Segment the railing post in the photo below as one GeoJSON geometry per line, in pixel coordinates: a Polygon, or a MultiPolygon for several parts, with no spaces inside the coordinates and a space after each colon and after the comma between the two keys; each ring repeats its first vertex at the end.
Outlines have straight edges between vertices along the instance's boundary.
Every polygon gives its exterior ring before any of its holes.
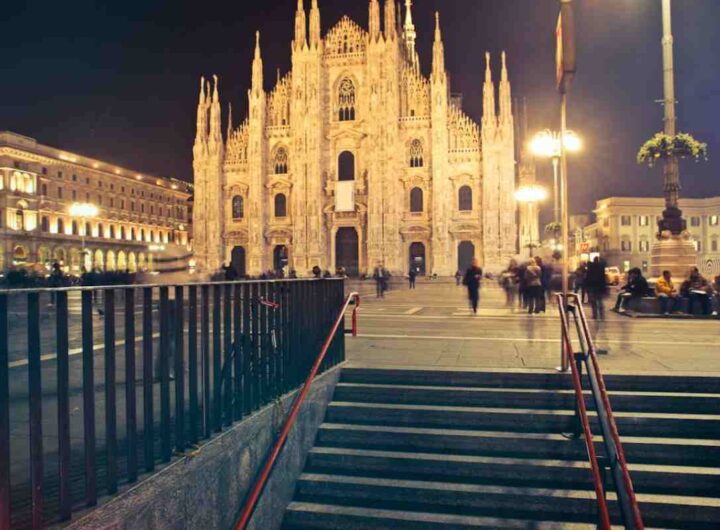
{"type": "Polygon", "coordinates": [[[107,489],[109,494],[114,494],[117,490],[117,449],[116,406],[115,377],[115,290],[111,288],[105,291],[104,318],[104,357],[105,389],[105,423],[107,466],[107,489]]]}
{"type": "Polygon", "coordinates": [[[153,289],[149,287],[143,288],[143,362],[143,420],[144,462],[146,472],[154,471],[154,408],[153,385],[153,332],[152,317],[153,289]]]}
{"type": "Polygon", "coordinates": [[[175,443],[176,451],[183,452],[185,448],[185,401],[184,397],[185,389],[184,372],[185,374],[184,351],[184,290],[182,286],[175,286],[174,343],[175,400],[175,443]]]}
{"type": "Polygon", "coordinates": [[[93,291],[83,291],[81,295],[81,324],[83,368],[83,409],[84,431],[85,492],[86,506],[94,506],[97,502],[96,442],[95,427],[95,399],[94,376],[94,363],[92,299],[93,291]]]}
{"type": "Polygon", "coordinates": [[[0,292],[0,530],[10,530],[11,513],[10,502],[10,434],[9,411],[9,351],[8,328],[8,295],[0,292]]]}
{"type": "Polygon", "coordinates": [[[71,518],[72,504],[70,473],[71,462],[70,455],[70,417],[69,394],[69,357],[68,334],[68,293],[60,290],[56,295],[56,331],[57,377],[57,401],[58,443],[59,489],[59,513],[61,521],[71,518]]]}
{"type": "Polygon", "coordinates": [[[39,292],[30,292],[27,297],[28,325],[27,331],[28,337],[29,416],[30,456],[32,511],[32,528],[38,530],[43,527],[43,454],[42,431],[42,401],[41,368],[39,292]]]}
{"type": "Polygon", "coordinates": [[[171,445],[170,418],[170,392],[169,369],[170,343],[170,333],[169,326],[170,308],[168,287],[164,286],[160,288],[160,364],[159,368],[160,376],[160,426],[161,448],[161,458],[162,462],[170,462],[172,450],[171,445]]]}
{"type": "Polygon", "coordinates": [[[198,438],[197,433],[198,419],[198,379],[197,334],[197,286],[190,286],[188,292],[188,369],[189,413],[189,425],[188,440],[191,445],[197,443],[198,438]]]}
{"type": "Polygon", "coordinates": [[[243,390],[243,414],[249,414],[253,409],[253,398],[252,351],[251,326],[251,318],[250,285],[246,283],[242,287],[242,355],[243,359],[242,368],[243,390]]]}
{"type": "Polygon", "coordinates": [[[135,338],[135,291],[132,287],[124,290],[124,294],[125,360],[125,387],[126,437],[127,473],[129,482],[135,482],[137,478],[137,410],[135,377],[136,379],[135,338]]]}
{"type": "Polygon", "coordinates": [[[242,401],[243,393],[243,379],[242,368],[243,364],[242,335],[241,291],[240,283],[236,283],[232,286],[233,290],[233,301],[232,305],[233,321],[233,339],[232,343],[233,363],[234,378],[233,395],[234,402],[233,413],[233,420],[237,421],[241,419],[243,415],[243,405],[242,401]]]}
{"type": "Polygon", "coordinates": [[[201,290],[201,360],[203,405],[203,436],[206,438],[210,437],[212,431],[211,412],[210,366],[209,310],[209,299],[210,297],[208,285],[202,285],[201,290]]]}
{"type": "Polygon", "coordinates": [[[217,284],[213,286],[213,327],[212,331],[213,355],[213,409],[212,421],[213,431],[218,432],[221,430],[222,420],[222,371],[221,330],[221,303],[222,293],[221,286],[217,284]]]}
{"type": "Polygon", "coordinates": [[[232,372],[233,368],[232,353],[232,307],[231,303],[232,291],[232,285],[226,283],[223,287],[223,347],[224,351],[222,372],[223,378],[220,384],[224,384],[224,392],[222,396],[223,402],[223,415],[224,419],[223,423],[228,426],[233,422],[232,399],[233,392],[232,383],[232,372]]]}

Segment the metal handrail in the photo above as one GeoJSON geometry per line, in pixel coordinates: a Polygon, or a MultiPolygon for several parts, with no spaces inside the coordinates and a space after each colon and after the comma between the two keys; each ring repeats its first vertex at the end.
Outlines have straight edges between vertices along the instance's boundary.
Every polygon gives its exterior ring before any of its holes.
{"type": "Polygon", "coordinates": [[[579,370],[572,358],[573,351],[568,328],[567,310],[563,296],[559,294],[557,299],[561,320],[564,356],[571,371],[576,398],[577,410],[582,427],[587,451],[592,474],[600,518],[599,528],[610,530],[611,526],[608,506],[598,461],[594,446],[593,439],[582,388],[579,370]]]}
{"type": "Polygon", "coordinates": [[[274,467],[276,461],[284,445],[295,422],[300,409],[309,391],[311,385],[323,361],[350,304],[354,299],[355,305],[352,314],[352,336],[357,336],[357,319],[356,314],[360,304],[360,294],[352,291],[347,297],[312,367],[310,372],[294,402],[284,423],[282,429],[271,450],[254,485],[249,494],[240,516],[234,527],[235,530],[245,530],[252,516],[260,496],[274,467]]]}
{"type": "Polygon", "coordinates": [[[597,358],[595,347],[586,316],[580,299],[577,294],[571,293],[569,297],[575,299],[575,307],[580,320],[581,327],[587,349],[587,355],[585,360],[598,414],[599,423],[603,433],[603,438],[608,454],[618,497],[618,502],[626,527],[638,530],[644,529],[644,525],[628,469],[623,447],[620,438],[607,391],[597,358]],[[587,361],[588,356],[591,363],[587,361]]]}

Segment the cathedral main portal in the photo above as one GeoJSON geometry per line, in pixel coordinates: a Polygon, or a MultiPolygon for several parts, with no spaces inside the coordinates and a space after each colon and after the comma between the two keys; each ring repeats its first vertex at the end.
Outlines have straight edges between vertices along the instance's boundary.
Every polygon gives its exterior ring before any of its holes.
{"type": "Polygon", "coordinates": [[[335,239],[336,257],[336,268],[344,267],[347,276],[358,276],[359,272],[359,237],[356,229],[352,227],[343,227],[338,229],[335,239]]]}

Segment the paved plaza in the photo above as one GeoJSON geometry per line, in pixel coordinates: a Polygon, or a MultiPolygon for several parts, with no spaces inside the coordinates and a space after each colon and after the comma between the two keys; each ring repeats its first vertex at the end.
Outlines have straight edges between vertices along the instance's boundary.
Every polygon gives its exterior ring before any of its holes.
{"type": "MultiPolygon", "coordinates": [[[[548,304],[547,314],[529,316],[519,308],[507,308],[503,291],[487,280],[483,286],[479,315],[472,316],[468,308],[465,289],[452,283],[429,281],[419,283],[416,290],[398,289],[389,291],[383,299],[376,299],[368,284],[361,289],[364,294],[360,311],[360,337],[348,341],[347,352],[352,365],[375,366],[403,366],[496,369],[517,368],[552,369],[560,363],[560,325],[556,306],[548,304]]],[[[600,323],[590,322],[595,327],[597,347],[609,351],[599,359],[605,373],[627,373],[720,374],[720,321],[688,319],[634,319],[607,311],[606,321],[600,323]]]]}

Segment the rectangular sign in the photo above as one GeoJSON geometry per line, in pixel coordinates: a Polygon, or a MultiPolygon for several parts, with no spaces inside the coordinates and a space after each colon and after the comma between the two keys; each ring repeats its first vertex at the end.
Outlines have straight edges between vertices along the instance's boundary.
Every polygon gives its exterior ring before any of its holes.
{"type": "Polygon", "coordinates": [[[574,23],[574,16],[572,0],[561,0],[561,8],[556,27],[556,74],[557,88],[563,94],[569,90],[576,68],[575,32],[574,23]]]}
{"type": "Polygon", "coordinates": [[[355,211],[355,181],[339,181],[336,183],[335,194],[335,212],[351,212],[355,211]]]}

